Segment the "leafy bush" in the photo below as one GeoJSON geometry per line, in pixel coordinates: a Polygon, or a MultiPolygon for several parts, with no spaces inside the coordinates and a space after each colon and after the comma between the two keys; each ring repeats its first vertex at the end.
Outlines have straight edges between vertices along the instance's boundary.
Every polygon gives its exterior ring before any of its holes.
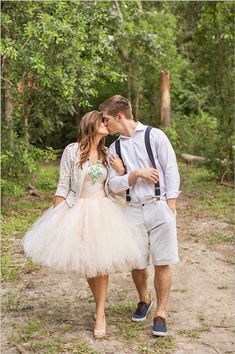
{"type": "Polygon", "coordinates": [[[28,182],[32,175],[32,174],[36,172],[38,168],[37,165],[37,161],[41,159],[47,162],[51,160],[55,160],[56,156],[55,151],[49,147],[45,149],[39,148],[34,146],[30,144],[27,146],[22,138],[18,138],[15,134],[14,141],[14,147],[11,151],[6,145],[6,141],[3,141],[3,145],[2,149],[1,160],[2,174],[1,178],[2,190],[3,194],[16,195],[22,194],[23,190],[23,186],[28,182]]]}

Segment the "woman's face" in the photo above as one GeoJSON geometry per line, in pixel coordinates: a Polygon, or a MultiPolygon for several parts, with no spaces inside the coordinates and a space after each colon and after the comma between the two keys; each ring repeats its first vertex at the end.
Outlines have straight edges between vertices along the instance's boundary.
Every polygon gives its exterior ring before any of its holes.
{"type": "Polygon", "coordinates": [[[109,132],[103,122],[101,122],[97,130],[96,134],[98,134],[102,136],[103,137],[107,136],[108,134],[109,136],[109,132]]]}

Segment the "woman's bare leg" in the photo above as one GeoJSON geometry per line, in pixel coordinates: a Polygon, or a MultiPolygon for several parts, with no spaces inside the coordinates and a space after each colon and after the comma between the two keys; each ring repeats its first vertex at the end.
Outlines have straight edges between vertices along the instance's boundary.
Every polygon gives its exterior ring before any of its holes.
{"type": "Polygon", "coordinates": [[[99,330],[103,328],[104,326],[105,308],[105,304],[107,296],[108,282],[108,275],[103,275],[105,276],[97,276],[93,278],[88,278],[87,280],[93,295],[96,305],[96,323],[95,328],[99,330]]]}

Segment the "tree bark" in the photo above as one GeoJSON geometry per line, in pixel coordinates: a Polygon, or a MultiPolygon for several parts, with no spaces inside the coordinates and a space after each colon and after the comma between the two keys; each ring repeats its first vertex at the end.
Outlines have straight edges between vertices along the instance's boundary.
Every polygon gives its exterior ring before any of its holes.
{"type": "Polygon", "coordinates": [[[171,124],[170,109],[170,87],[169,72],[167,71],[162,71],[161,74],[161,102],[160,115],[161,125],[165,127],[170,125],[171,124]]]}
{"type": "Polygon", "coordinates": [[[138,8],[139,14],[143,11],[142,1],[140,0],[136,0],[138,8]]]}
{"type": "Polygon", "coordinates": [[[131,89],[131,77],[132,75],[131,70],[131,66],[129,63],[128,68],[128,74],[127,78],[128,88],[128,99],[131,103],[132,90],[131,89]]]}
{"type": "Polygon", "coordinates": [[[118,0],[114,0],[114,1],[116,8],[117,11],[119,15],[119,17],[122,23],[123,21],[123,15],[120,8],[118,0]]]}
{"type": "Polygon", "coordinates": [[[76,124],[77,130],[79,127],[79,126],[81,118],[80,109],[80,104],[78,100],[75,105],[74,103],[74,107],[75,111],[74,116],[76,124]]]}
{"type": "Polygon", "coordinates": [[[140,107],[141,94],[141,90],[140,86],[137,90],[136,97],[135,105],[136,109],[135,116],[136,120],[139,120],[140,116],[140,111],[139,107],[140,107]]]}
{"type": "Polygon", "coordinates": [[[4,119],[7,126],[8,132],[8,137],[9,147],[12,152],[14,146],[14,142],[13,135],[14,137],[13,130],[13,116],[12,111],[13,113],[13,108],[11,92],[11,86],[8,75],[8,71],[6,65],[6,63],[4,63],[3,68],[3,76],[4,84],[3,88],[4,106],[4,119]]]}

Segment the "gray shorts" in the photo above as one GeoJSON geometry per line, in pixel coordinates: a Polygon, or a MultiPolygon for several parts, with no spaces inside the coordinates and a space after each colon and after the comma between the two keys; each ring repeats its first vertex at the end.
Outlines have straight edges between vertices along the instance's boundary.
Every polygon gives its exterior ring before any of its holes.
{"type": "Polygon", "coordinates": [[[176,217],[167,204],[167,202],[163,200],[158,201],[154,199],[153,201],[144,205],[141,204],[128,206],[126,212],[133,222],[140,227],[144,239],[144,243],[142,255],[143,257],[137,269],[145,269],[149,264],[149,258],[151,253],[153,264],[156,265],[168,265],[177,263],[179,261],[176,228],[176,217]]]}

